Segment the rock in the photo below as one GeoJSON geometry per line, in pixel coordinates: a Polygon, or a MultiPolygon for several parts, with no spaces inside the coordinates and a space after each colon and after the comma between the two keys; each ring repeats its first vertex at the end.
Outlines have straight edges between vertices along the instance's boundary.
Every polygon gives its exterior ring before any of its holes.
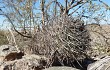
{"type": "Polygon", "coordinates": [[[24,56],[22,57],[24,58],[17,60],[9,61],[0,63],[0,70],[41,70],[45,67],[43,67],[43,63],[40,61],[42,60],[46,61],[46,58],[44,56],[32,55],[26,55],[24,56]]]}
{"type": "Polygon", "coordinates": [[[62,66],[60,67],[52,67],[44,69],[45,70],[80,70],[78,69],[70,67],[62,66]]]}
{"type": "Polygon", "coordinates": [[[14,53],[9,53],[9,54],[5,56],[4,61],[11,61],[17,59],[21,59],[22,57],[23,55],[24,57],[24,53],[22,52],[16,53],[18,52],[12,52],[14,53]]]}
{"type": "Polygon", "coordinates": [[[10,53],[11,52],[18,52],[15,46],[7,45],[3,45],[1,46],[0,47],[0,56],[4,56],[10,53]]]}
{"type": "Polygon", "coordinates": [[[94,63],[88,65],[87,70],[110,70],[110,56],[107,56],[103,58],[98,61],[97,61],[94,63]]]}
{"type": "Polygon", "coordinates": [[[99,60],[107,56],[107,54],[102,54],[95,57],[92,57],[92,59],[96,60],[94,61],[99,60]]]}
{"type": "Polygon", "coordinates": [[[91,52],[90,56],[92,57],[97,56],[108,53],[110,52],[109,48],[110,49],[109,45],[110,43],[110,32],[109,28],[110,30],[110,25],[103,24],[105,25],[99,24],[94,23],[92,24],[87,24],[86,27],[90,35],[90,40],[91,38],[90,45],[91,43],[92,52],[90,51],[88,52],[91,52]]]}
{"type": "MultiPolygon", "coordinates": [[[[1,46],[0,47],[0,62],[4,61],[5,60],[9,60],[7,61],[12,60],[13,60],[17,58],[17,54],[18,55],[22,53],[20,52],[19,52],[15,46],[9,45],[3,45],[1,46]]],[[[22,55],[20,55],[20,56],[21,56],[22,55]]]]}

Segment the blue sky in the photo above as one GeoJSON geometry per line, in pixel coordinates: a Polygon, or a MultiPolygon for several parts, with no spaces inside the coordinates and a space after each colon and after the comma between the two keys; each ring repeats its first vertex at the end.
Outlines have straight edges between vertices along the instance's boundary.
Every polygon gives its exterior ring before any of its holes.
{"type": "Polygon", "coordinates": [[[101,0],[106,3],[110,6],[110,0],[101,0]]]}
{"type": "MultiPolygon", "coordinates": [[[[2,16],[0,16],[0,29],[6,27],[7,25],[8,24],[4,23],[3,22],[5,18],[2,16]]],[[[110,0],[101,0],[104,2],[110,6],[110,0]]],[[[63,0],[59,0],[61,1],[63,0]]]]}

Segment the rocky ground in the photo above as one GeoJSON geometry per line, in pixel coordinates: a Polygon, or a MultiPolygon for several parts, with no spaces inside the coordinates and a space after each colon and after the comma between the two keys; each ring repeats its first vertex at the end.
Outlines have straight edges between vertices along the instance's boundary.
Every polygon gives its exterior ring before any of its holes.
{"type": "Polygon", "coordinates": [[[90,61],[89,59],[89,61],[87,60],[84,62],[89,62],[90,64],[88,65],[86,69],[82,68],[84,69],[76,69],[79,67],[74,68],[76,67],[72,68],[74,67],[60,66],[51,66],[48,68],[46,68],[46,63],[48,62],[48,58],[44,57],[46,56],[41,56],[33,54],[29,55],[31,54],[26,54],[17,50],[16,47],[9,45],[4,45],[0,46],[0,70],[106,70],[110,70],[110,56],[103,55],[102,57],[97,57],[97,59],[94,58],[95,62],[94,63],[90,63],[90,61]]]}

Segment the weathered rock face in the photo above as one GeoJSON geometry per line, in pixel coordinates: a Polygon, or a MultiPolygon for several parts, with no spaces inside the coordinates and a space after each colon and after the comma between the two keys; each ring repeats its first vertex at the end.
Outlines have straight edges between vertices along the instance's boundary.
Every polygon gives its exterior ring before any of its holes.
{"type": "Polygon", "coordinates": [[[106,56],[106,57],[101,59],[98,61],[96,61],[96,62],[89,65],[88,66],[87,70],[110,70],[110,56],[106,56]]]}
{"type": "Polygon", "coordinates": [[[109,28],[110,30],[110,25],[106,25],[105,23],[105,25],[93,24],[89,24],[86,26],[90,34],[90,37],[92,41],[91,40],[91,45],[94,46],[98,45],[102,46],[106,46],[108,44],[109,46],[110,42],[110,32],[109,28]]]}
{"type": "Polygon", "coordinates": [[[26,55],[24,56],[23,57],[23,58],[18,60],[3,62],[1,62],[0,66],[0,70],[42,70],[44,67],[43,68],[44,64],[42,61],[46,61],[46,58],[44,56],[32,55],[26,55]]]}
{"type": "Polygon", "coordinates": [[[86,25],[87,30],[89,31],[90,35],[91,43],[90,41],[91,47],[93,50],[91,54],[91,56],[97,56],[102,55],[106,53],[110,52],[110,46],[109,48],[110,44],[110,25],[106,25],[105,23],[105,25],[93,24],[90,24],[86,25]]]}
{"type": "Polygon", "coordinates": [[[28,55],[24,55],[24,53],[23,52],[19,52],[15,46],[7,45],[3,45],[1,46],[0,47],[0,70],[40,70],[44,68],[43,66],[45,66],[47,62],[47,58],[43,56],[33,55],[35,54],[28,55]]]}
{"type": "Polygon", "coordinates": [[[1,46],[0,47],[0,56],[4,56],[10,53],[14,52],[18,52],[15,46],[7,45],[3,45],[1,46]]]}
{"type": "Polygon", "coordinates": [[[67,67],[64,66],[60,67],[51,67],[43,70],[80,70],[75,68],[69,67],[67,67]]]}
{"type": "Polygon", "coordinates": [[[1,46],[0,47],[0,62],[4,61],[5,59],[7,61],[16,59],[18,57],[23,56],[23,53],[20,53],[15,46],[7,45],[3,45],[1,46]]]}

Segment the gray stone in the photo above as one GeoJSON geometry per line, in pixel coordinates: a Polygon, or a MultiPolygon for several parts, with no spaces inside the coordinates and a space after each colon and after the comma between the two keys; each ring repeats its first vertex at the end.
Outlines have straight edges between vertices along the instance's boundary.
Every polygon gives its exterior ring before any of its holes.
{"type": "Polygon", "coordinates": [[[42,70],[44,68],[40,60],[42,60],[40,59],[46,60],[44,56],[32,55],[25,55],[22,59],[10,61],[2,62],[0,65],[0,70],[42,70]]]}
{"type": "Polygon", "coordinates": [[[17,46],[7,45],[4,45],[0,46],[0,62],[4,61],[6,59],[7,60],[11,60],[16,59],[17,55],[19,52],[17,48],[15,47],[17,46]]]}
{"type": "Polygon", "coordinates": [[[7,45],[3,45],[1,46],[0,47],[0,56],[5,56],[10,53],[14,52],[18,52],[15,46],[7,45]]]}
{"type": "Polygon", "coordinates": [[[73,68],[71,67],[62,66],[58,67],[52,67],[44,69],[45,70],[78,70],[80,69],[73,68]]]}
{"type": "Polygon", "coordinates": [[[96,62],[89,65],[88,64],[87,70],[110,70],[110,56],[107,56],[103,58],[98,61],[96,61],[96,62]]]}

